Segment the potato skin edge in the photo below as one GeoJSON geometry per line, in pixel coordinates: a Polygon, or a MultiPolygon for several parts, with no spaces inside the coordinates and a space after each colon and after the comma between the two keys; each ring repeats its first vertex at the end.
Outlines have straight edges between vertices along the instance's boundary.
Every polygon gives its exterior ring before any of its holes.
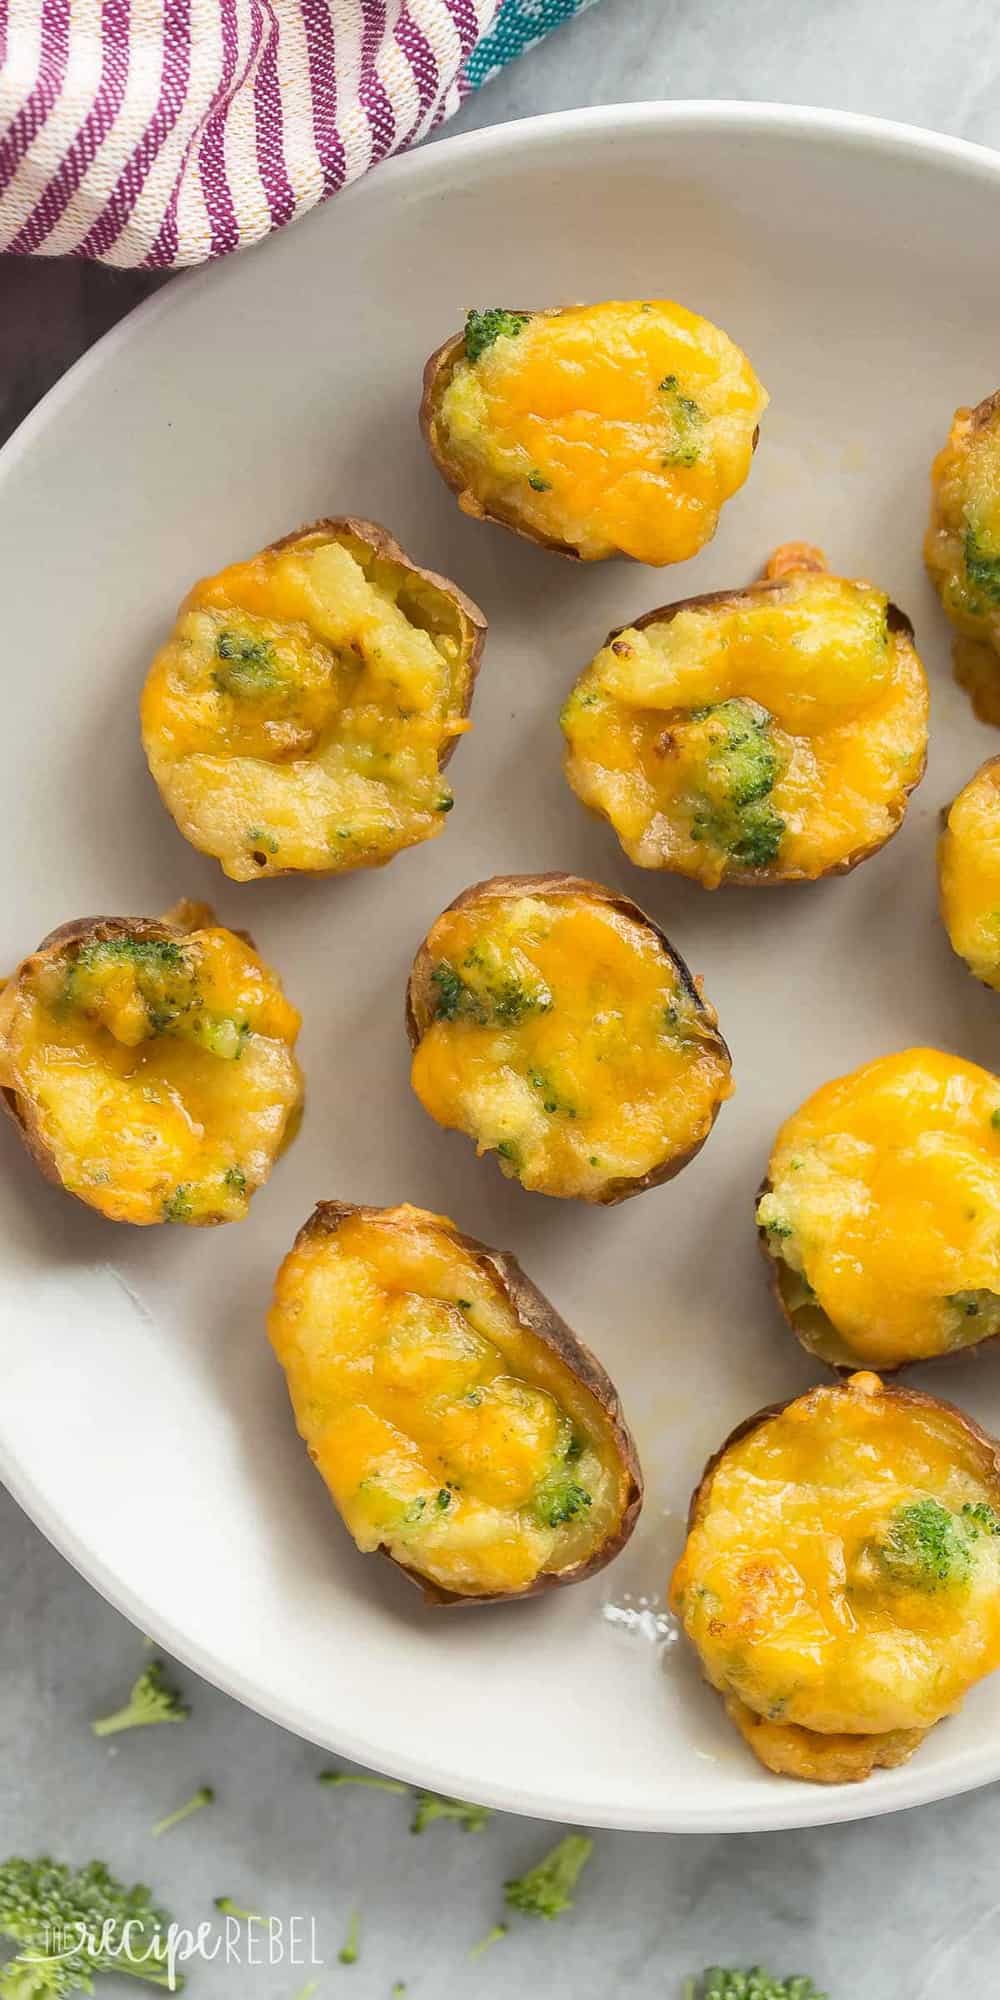
{"type": "MultiPolygon", "coordinates": [[[[600,1571],[618,1555],[631,1537],[643,1505],[644,1481],[634,1440],[624,1418],[617,1390],[596,1355],[583,1343],[509,1253],[501,1252],[457,1230],[447,1230],[447,1236],[484,1266],[521,1323],[562,1361],[597,1401],[611,1428],[620,1460],[629,1478],[629,1496],[619,1527],[588,1559],[560,1573],[542,1573],[531,1585],[516,1591],[474,1594],[448,1591],[411,1566],[401,1563],[383,1544],[377,1551],[421,1591],[426,1605],[437,1608],[519,1601],[575,1583],[600,1571]]],[[[356,1216],[366,1220],[382,1218],[387,1210],[377,1205],[328,1200],[320,1202],[296,1236],[293,1249],[318,1237],[333,1236],[344,1221],[356,1216]]]]}
{"type": "MultiPolygon", "coordinates": [[[[714,1008],[702,996],[684,960],[657,924],[632,899],[588,879],[558,871],[527,875],[498,875],[468,886],[440,914],[459,910],[472,901],[487,900],[503,901],[513,895],[577,895],[609,906],[652,932],[705,1021],[712,1027],[719,1049],[731,1066],[730,1052],[719,1028],[714,1008]]],[[[716,1104],[708,1130],[693,1146],[634,1180],[617,1178],[604,1184],[599,1192],[588,1197],[568,1197],[587,1201],[590,1205],[611,1206],[672,1179],[697,1156],[708,1138],[722,1105],[716,1104]]],[[[407,986],[405,1020],[411,1050],[416,1050],[434,1017],[430,1008],[432,960],[425,937],[416,954],[407,986]]]]}
{"type": "MultiPolygon", "coordinates": [[[[717,887],[769,888],[821,880],[831,876],[845,875],[886,846],[903,825],[910,796],[926,774],[926,746],[920,768],[913,780],[900,790],[898,808],[893,824],[882,839],[870,843],[812,875],[802,870],[776,869],[727,871],[717,887]]],[[[694,595],[653,609],[609,632],[603,644],[606,648],[626,630],[640,631],[651,624],[670,623],[680,612],[751,603],[763,596],[777,596],[786,592],[791,578],[799,572],[792,571],[776,578],[762,577],[745,586],[694,595]]],[[[910,618],[890,599],[888,606],[889,630],[904,633],[915,648],[915,632],[910,618]]],[[[699,878],[665,866],[648,871],[674,874],[697,882],[699,878]]],[[[597,808],[587,808],[610,826],[612,822],[597,808]]]]}
{"type": "MultiPolygon", "coordinates": [[[[2,996],[12,993],[24,974],[68,946],[104,941],[124,934],[146,938],[181,940],[190,933],[184,927],[164,919],[93,916],[67,921],[46,935],[37,948],[18,964],[14,972],[2,985],[2,996]]],[[[42,1138],[28,1101],[12,1088],[1,1088],[0,1099],[44,1179],[81,1203],[89,1212],[111,1221],[101,1210],[67,1187],[60,1175],[51,1151],[42,1138]]],[[[254,949],[253,940],[245,930],[233,932],[254,949]]],[[[3,1000],[0,996],[0,1044],[5,1038],[3,1019],[3,1000]]],[[[207,1218],[202,1227],[220,1226],[224,1218],[207,1218]]],[[[142,1228],[156,1225],[139,1223],[125,1225],[142,1228]]],[[[207,921],[214,921],[214,914],[209,913],[207,921]]]]}
{"type": "MultiPolygon", "coordinates": [[[[465,336],[463,331],[448,337],[429,357],[423,370],[423,387],[419,413],[420,428],[434,465],[445,483],[455,495],[460,509],[472,519],[490,521],[536,546],[574,562],[585,561],[576,546],[554,537],[548,537],[509,514],[480,501],[466,485],[463,477],[450,458],[438,427],[438,403],[445,389],[451,369],[464,352],[465,336]]],[[[566,307],[550,307],[530,310],[531,318],[559,317],[566,307]]],[[[601,560],[637,561],[624,551],[619,550],[601,560]]],[[[759,438],[759,424],[753,432],[752,452],[756,451],[759,438]]]]}

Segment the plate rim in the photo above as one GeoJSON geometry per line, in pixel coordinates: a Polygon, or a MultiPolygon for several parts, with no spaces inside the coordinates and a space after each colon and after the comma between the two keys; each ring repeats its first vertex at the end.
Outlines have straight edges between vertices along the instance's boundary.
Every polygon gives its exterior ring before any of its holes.
{"type": "MultiPolygon", "coordinates": [[[[224,1665],[124,1584],[44,1499],[28,1470],[0,1445],[0,1480],[29,1519],[78,1574],[124,1617],[207,1683],[310,1744],[412,1783],[451,1795],[475,1791],[477,1802],[530,1818],[641,1832],[766,1832],[868,1819],[961,1795],[1000,1778],[1000,1736],[991,1759],[972,1752],[946,1777],[910,1765],[903,1795],[848,1785],[828,1789],[800,1786],[777,1795],[769,1788],[736,1810],[710,1806],[601,1807],[581,1821],[579,1804],[495,1784],[478,1787],[419,1754],[392,1759],[350,1730],[319,1733],[294,1702],[273,1701],[245,1674],[224,1665]]],[[[338,196],[336,207],[370,198],[370,192],[453,172],[455,158],[480,163],[516,143],[555,147],[564,136],[717,130],[829,143],[844,148],[969,172],[1000,188],[1000,150],[918,125],[824,107],[768,101],[697,98],[589,106],[520,118],[441,138],[380,164],[338,196]]],[[[0,482],[4,481],[89,380],[156,319],[173,311],[192,289],[213,282],[213,264],[179,272],[98,339],[51,387],[0,448],[0,482]]],[[[299,228],[323,228],[324,201],[300,220],[299,228]]],[[[241,260],[268,254],[270,237],[238,254],[241,260]]]]}

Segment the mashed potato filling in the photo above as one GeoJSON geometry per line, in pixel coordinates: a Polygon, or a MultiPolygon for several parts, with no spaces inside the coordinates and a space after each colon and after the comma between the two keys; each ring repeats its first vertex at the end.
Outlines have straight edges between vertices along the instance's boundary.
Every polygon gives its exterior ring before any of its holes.
{"type": "Polygon", "coordinates": [[[942,916],[954,951],[964,959],[975,976],[991,987],[1000,988],[1000,760],[990,759],[951,803],[938,851],[939,884],[942,916]]]}
{"type": "Polygon", "coordinates": [[[280,1268],[269,1325],[271,1339],[286,1376],[299,1430],[351,1534],[365,1553],[384,1546],[397,1561],[449,1591],[472,1596],[529,1589],[542,1572],[559,1573],[586,1561],[617,1531],[628,1503],[630,1482],[602,1407],[568,1367],[518,1315],[488,1263],[464,1245],[449,1220],[405,1205],[393,1210],[339,1212],[326,1223],[322,1206],[280,1268]]]}
{"type": "Polygon", "coordinates": [[[1000,1330],[1000,1079],[972,1063],[920,1047],[875,1061],[817,1090],[781,1127],[771,1156],[767,1190],[756,1210],[769,1252],[778,1261],[784,1299],[808,1345],[838,1365],[860,1362],[887,1369],[964,1347],[1000,1330]]]}
{"type": "Polygon", "coordinates": [[[908,791],[921,777],[927,742],[928,693],[925,676],[909,635],[878,589],[804,566],[771,585],[685,608],[615,634],[580,677],[562,713],[568,783],[587,806],[611,822],[629,858],[641,866],[675,870],[713,888],[729,876],[765,872],[813,878],[884,842],[900,822],[908,791]]]}
{"type": "Polygon", "coordinates": [[[247,944],[226,929],[197,928],[185,936],[146,922],[132,931],[126,925],[29,960],[0,999],[0,1085],[14,1094],[34,1150],[45,1150],[63,1186],[113,1220],[135,1223],[212,1223],[241,1219],[295,1125],[302,1098],[301,1076],[292,1051],[300,1023],[275,977],[247,944]]]}
{"type": "Polygon", "coordinates": [[[435,414],[440,452],[463,477],[475,511],[486,508],[544,538],[569,545],[588,561],[622,553],[654,566],[686,560],[714,535],[720,509],[746,480],[757,426],[768,400],[746,357],[721,329],[680,305],[663,300],[574,306],[556,313],[471,315],[464,349],[452,366],[435,414]],[[480,321],[505,328],[481,343],[480,321]]]}
{"type": "Polygon", "coordinates": [[[151,667],[142,698],[142,738],[153,776],[182,833],[237,881],[289,870],[335,872],[383,862],[401,849],[440,833],[453,800],[439,768],[453,739],[467,728],[468,654],[454,605],[402,564],[378,559],[357,538],[315,530],[197,583],[183,604],[172,634],[151,667]]]}
{"type": "Polygon", "coordinates": [[[714,1014],[687,985],[656,932],[613,906],[575,894],[514,894],[507,899],[483,898],[443,913],[429,934],[435,1012],[413,1056],[412,1085],[431,1117],[474,1138],[480,1153],[495,1149],[504,1173],[531,1189],[594,1200],[615,1179],[632,1181],[700,1145],[731,1088],[729,1059],[718,1034],[714,1014]]]}
{"type": "Polygon", "coordinates": [[[692,1530],[672,1581],[672,1603],[715,1686],[758,1754],[771,1768],[821,1780],[865,1776],[873,1763],[901,1761],[934,1723],[957,1708],[969,1687],[1000,1664],[1000,1488],[991,1448],[949,1407],[885,1390],[876,1375],[859,1374],[844,1387],[815,1389],[729,1444],[699,1493],[692,1530]]]}

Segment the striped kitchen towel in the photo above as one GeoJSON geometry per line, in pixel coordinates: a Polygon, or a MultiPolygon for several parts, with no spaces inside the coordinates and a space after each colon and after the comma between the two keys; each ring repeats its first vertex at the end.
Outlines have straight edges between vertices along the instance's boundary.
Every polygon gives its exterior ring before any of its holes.
{"type": "Polygon", "coordinates": [[[465,94],[591,0],[0,0],[0,249],[23,255],[73,255],[127,267],[170,268],[196,264],[255,242],[357,178],[373,164],[419,140],[456,109],[465,94]]]}

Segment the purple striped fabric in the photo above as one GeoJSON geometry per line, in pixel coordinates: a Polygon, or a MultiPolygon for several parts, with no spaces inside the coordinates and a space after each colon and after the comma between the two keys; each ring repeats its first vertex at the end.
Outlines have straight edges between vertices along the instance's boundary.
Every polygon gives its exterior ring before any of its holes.
{"type": "Polygon", "coordinates": [[[496,17],[500,0],[0,0],[0,249],[22,254],[75,255],[122,266],[179,267],[227,254],[284,225],[388,155],[423,135],[458,106],[463,66],[496,17]]]}

